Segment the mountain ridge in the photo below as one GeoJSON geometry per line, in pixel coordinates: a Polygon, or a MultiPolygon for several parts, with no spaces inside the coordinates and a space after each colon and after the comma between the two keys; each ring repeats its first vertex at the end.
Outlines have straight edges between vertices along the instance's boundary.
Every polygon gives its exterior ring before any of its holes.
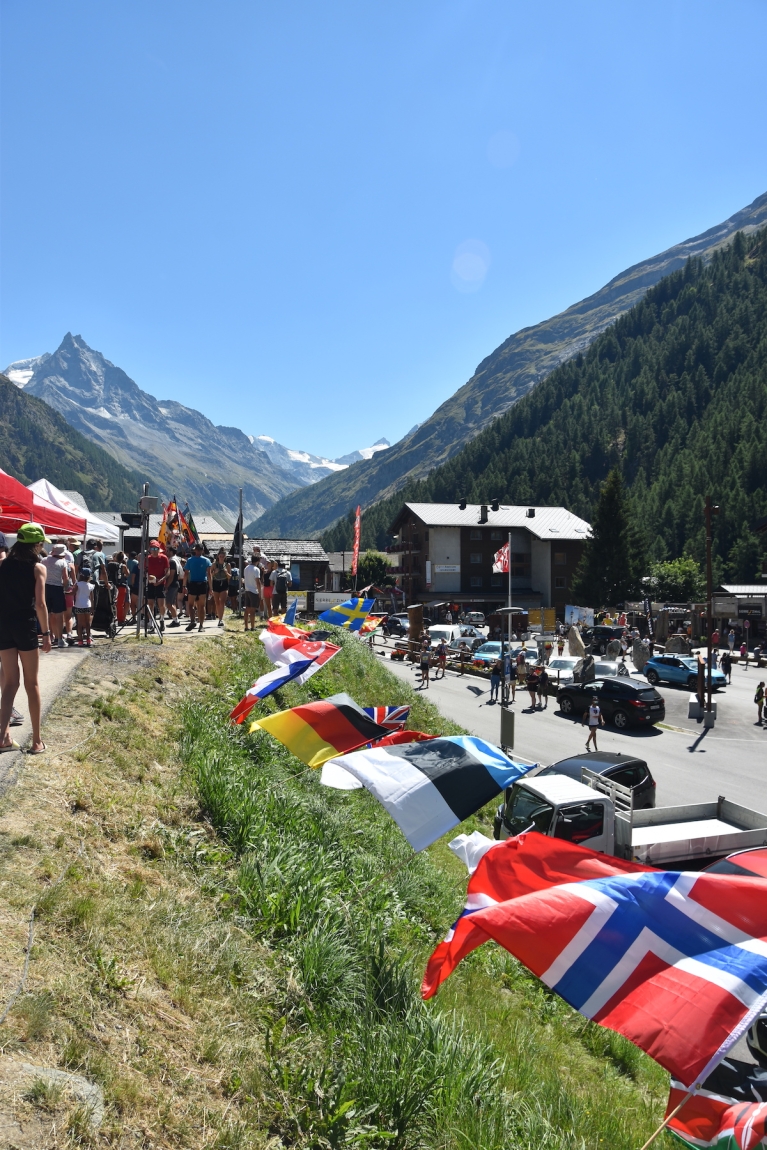
{"type": "MultiPolygon", "coordinates": [[[[199,506],[237,516],[237,488],[243,487],[243,505],[246,516],[257,515],[282,495],[298,487],[318,481],[319,477],[344,469],[346,464],[287,448],[267,436],[252,436],[236,427],[215,424],[200,412],[174,400],[158,399],[143,390],[127,374],[81,338],[68,332],[55,352],[13,362],[7,370],[7,377],[28,394],[41,399],[64,416],[70,425],[130,470],[136,469],[149,475],[167,497],[177,493],[199,506]]],[[[372,452],[374,448],[363,448],[362,453],[372,452]]]]}
{"type": "Polygon", "coordinates": [[[638,302],[655,283],[697,255],[707,261],[738,231],[749,234],[767,222],[767,192],[723,222],[619,273],[598,291],[547,320],[514,333],[481,361],[470,380],[437,408],[434,414],[382,455],[352,465],[347,472],[327,477],[310,489],[296,491],[281,499],[249,526],[249,532],[262,536],[318,535],[342,517],[357,502],[366,508],[403,487],[409,481],[422,479],[461,448],[562,363],[586,349],[612,323],[638,302]]]}
{"type": "Polygon", "coordinates": [[[123,468],[113,457],[70,426],[62,415],[39,398],[27,394],[4,375],[0,373],[0,457],[3,469],[26,485],[44,477],[61,489],[79,491],[90,507],[99,510],[121,511],[134,509],[144,481],[150,477],[123,468]]]}

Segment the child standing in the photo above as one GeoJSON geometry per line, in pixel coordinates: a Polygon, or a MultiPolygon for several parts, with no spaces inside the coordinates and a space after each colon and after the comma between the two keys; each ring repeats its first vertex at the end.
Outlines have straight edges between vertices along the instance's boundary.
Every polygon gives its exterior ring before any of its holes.
{"type": "Polygon", "coordinates": [[[93,587],[90,581],[90,568],[84,565],[80,570],[78,579],[75,588],[75,597],[74,610],[78,639],[77,646],[92,646],[90,629],[93,609],[93,587]]]}

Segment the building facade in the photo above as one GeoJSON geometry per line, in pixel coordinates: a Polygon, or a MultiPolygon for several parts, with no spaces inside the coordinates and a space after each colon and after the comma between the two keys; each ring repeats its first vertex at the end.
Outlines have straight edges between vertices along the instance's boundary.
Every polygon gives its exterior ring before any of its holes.
{"type": "Polygon", "coordinates": [[[562,507],[527,507],[470,505],[406,503],[389,529],[395,540],[392,550],[401,554],[401,584],[409,602],[449,601],[467,606],[472,603],[482,610],[508,602],[509,575],[492,572],[494,555],[510,540],[511,574],[513,605],[523,608],[553,607],[563,617],[565,604],[573,602],[570,587],[591,526],[562,507]]]}

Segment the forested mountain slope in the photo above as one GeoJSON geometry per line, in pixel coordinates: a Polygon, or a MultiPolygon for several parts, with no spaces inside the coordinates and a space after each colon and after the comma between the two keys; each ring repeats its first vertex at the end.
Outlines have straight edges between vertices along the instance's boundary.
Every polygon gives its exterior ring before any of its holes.
{"type": "Polygon", "coordinates": [[[0,467],[26,485],[44,477],[61,489],[80,491],[91,509],[120,511],[134,509],[144,481],[151,481],[151,477],[127,470],[106,452],[72,428],[60,414],[43,401],[23,392],[5,376],[0,374],[0,467]]]}
{"type": "MultiPolygon", "coordinates": [[[[738,232],[731,246],[716,254],[708,266],[696,258],[652,288],[644,299],[595,340],[589,349],[555,370],[528,395],[428,477],[372,507],[363,517],[362,546],[384,545],[388,527],[404,499],[445,502],[499,500],[516,504],[560,504],[589,520],[602,482],[613,467],[621,469],[653,558],[675,557],[686,551],[699,558],[704,548],[702,505],[707,493],[722,507],[716,523],[716,548],[723,569],[740,578],[754,578],[752,524],[767,511],[767,228],[748,239],[738,232]]],[[[344,519],[322,537],[327,550],[350,546],[351,525],[344,519]]]]}
{"type": "Polygon", "coordinates": [[[767,193],[726,221],[620,273],[597,292],[554,317],[513,334],[480,363],[471,379],[435,411],[431,417],[381,455],[354,465],[346,471],[327,477],[311,489],[294,492],[279,500],[255,522],[249,535],[284,537],[317,533],[327,527],[352,504],[368,506],[401,488],[410,479],[422,479],[521,399],[556,367],[587,348],[598,335],[642,298],[646,291],[666,275],[684,266],[688,258],[699,256],[706,261],[738,231],[748,234],[767,224],[767,193]]]}

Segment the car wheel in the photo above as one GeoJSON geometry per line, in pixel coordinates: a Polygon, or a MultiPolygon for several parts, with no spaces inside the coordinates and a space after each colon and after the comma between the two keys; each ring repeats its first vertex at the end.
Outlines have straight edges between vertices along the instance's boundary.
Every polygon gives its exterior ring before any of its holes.
{"type": "Polygon", "coordinates": [[[626,729],[629,724],[628,716],[625,711],[619,709],[614,712],[612,719],[614,725],[617,729],[622,730],[626,729]]]}
{"type": "Polygon", "coordinates": [[[651,669],[647,671],[646,676],[648,683],[654,686],[658,684],[659,680],[659,675],[655,670],[651,669]]]}
{"type": "Polygon", "coordinates": [[[690,690],[695,690],[697,687],[697,676],[689,676],[687,681],[687,685],[690,690]]]}
{"type": "Polygon", "coordinates": [[[559,703],[560,709],[565,715],[570,715],[573,711],[574,707],[572,698],[566,695],[561,698],[559,703]]]}

